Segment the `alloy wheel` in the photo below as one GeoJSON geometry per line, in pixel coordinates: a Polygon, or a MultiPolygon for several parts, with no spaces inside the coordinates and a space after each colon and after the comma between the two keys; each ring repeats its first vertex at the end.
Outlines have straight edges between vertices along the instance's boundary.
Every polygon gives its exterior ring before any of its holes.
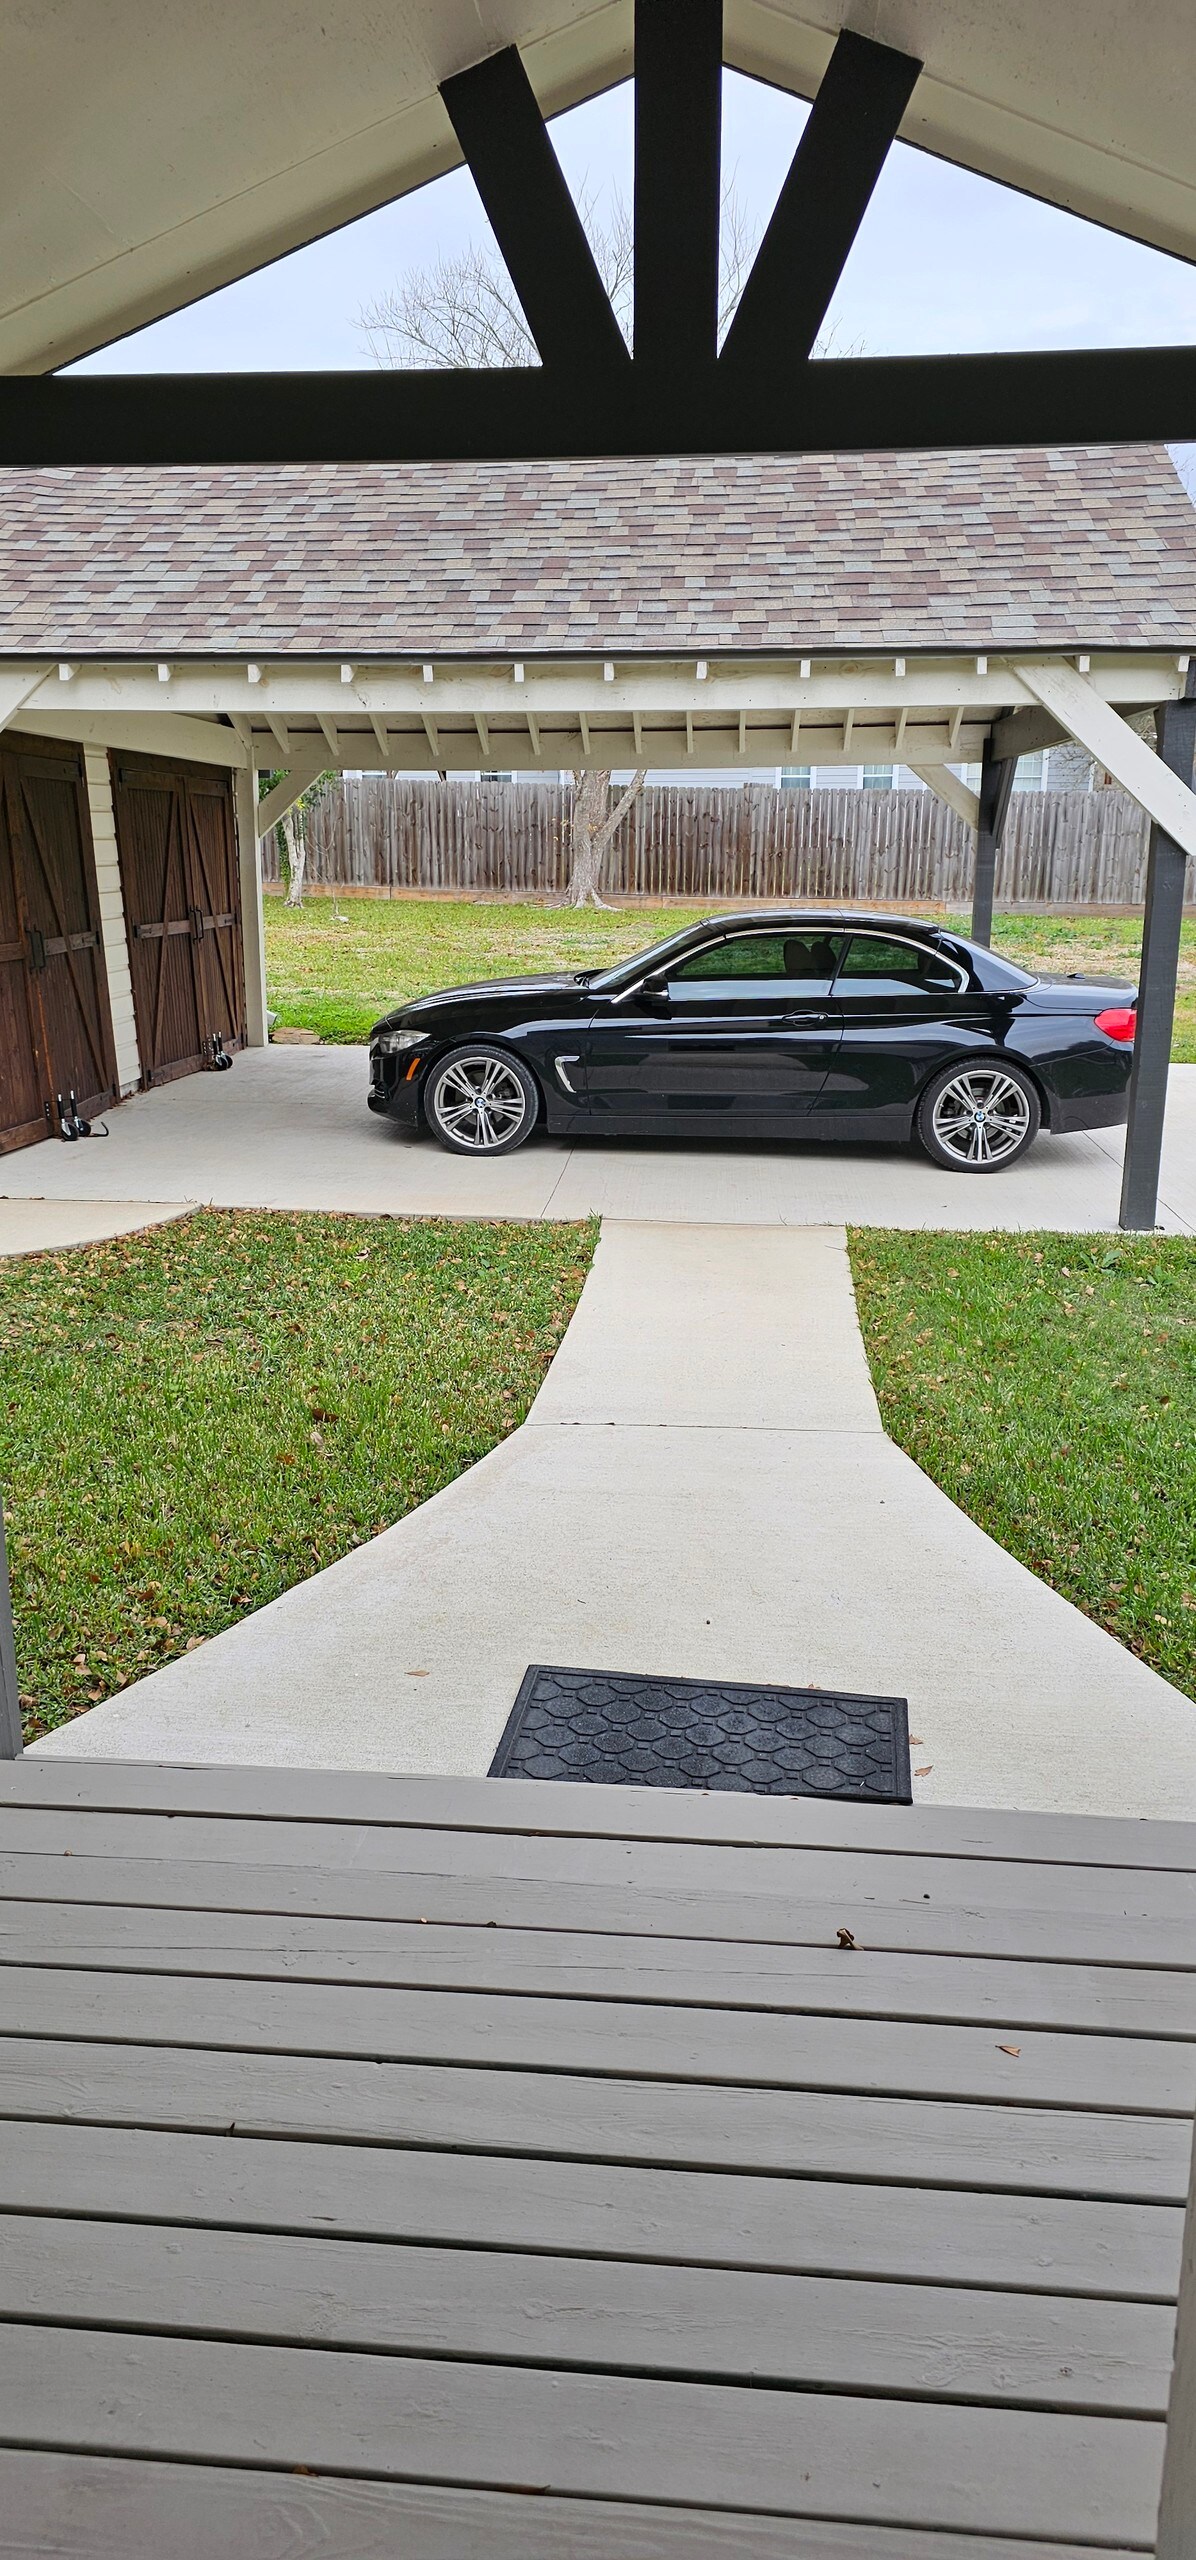
{"type": "Polygon", "coordinates": [[[1031,1104],[1021,1083],[997,1068],[979,1068],[957,1074],[941,1091],[934,1102],[931,1125],[935,1139],[946,1154],[961,1165],[980,1166],[1000,1164],[1016,1153],[1024,1143],[1031,1125],[1031,1104]]]}
{"type": "Polygon", "coordinates": [[[480,1153],[495,1150],[510,1140],[527,1115],[528,1103],[524,1087],[514,1069],[500,1058],[485,1053],[454,1059],[437,1082],[433,1106],[435,1117],[441,1128],[461,1146],[480,1153]]]}

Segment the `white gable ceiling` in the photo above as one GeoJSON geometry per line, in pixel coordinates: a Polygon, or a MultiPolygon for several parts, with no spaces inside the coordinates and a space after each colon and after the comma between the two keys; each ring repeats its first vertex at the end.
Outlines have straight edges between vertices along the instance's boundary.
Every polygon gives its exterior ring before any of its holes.
{"type": "MultiPolygon", "coordinates": [[[[4,150],[0,162],[0,370],[37,372],[63,363],[209,291],[437,175],[460,160],[437,83],[505,44],[518,43],[544,110],[552,114],[626,77],[632,62],[632,0],[236,0],[9,0],[0,17],[4,150]]],[[[1185,257],[1196,257],[1196,48],[1184,0],[772,0],[725,0],[725,58],[738,69],[810,96],[842,25],[922,57],[926,65],[902,129],[904,139],[1185,257]]]]}

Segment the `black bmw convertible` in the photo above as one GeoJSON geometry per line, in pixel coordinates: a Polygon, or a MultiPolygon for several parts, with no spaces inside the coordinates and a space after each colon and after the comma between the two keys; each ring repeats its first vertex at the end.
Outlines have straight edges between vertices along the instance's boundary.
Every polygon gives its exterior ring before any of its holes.
{"type": "Polygon", "coordinates": [[[898,917],[759,912],[711,918],[608,970],[491,981],[422,998],[389,1012],[370,1032],[370,1108],[431,1132],[448,1150],[481,1157],[513,1151],[539,1126],[570,1136],[636,1134],[909,1142],[914,1136],[937,1165],[978,1173],[1014,1164],[1042,1129],[1071,1132],[1125,1121],[1135,1025],[1135,990],[1104,980],[1040,978],[936,925],[898,917]]]}

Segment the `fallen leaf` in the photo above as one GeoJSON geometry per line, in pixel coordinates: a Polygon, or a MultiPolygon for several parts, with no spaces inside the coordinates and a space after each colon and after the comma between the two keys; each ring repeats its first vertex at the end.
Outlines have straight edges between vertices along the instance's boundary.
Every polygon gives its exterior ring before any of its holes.
{"type": "Polygon", "coordinates": [[[923,1738],[910,1735],[909,1740],[911,1747],[925,1747],[923,1738]]]}
{"type": "Polygon", "coordinates": [[[926,1764],[915,1769],[914,1774],[917,1778],[922,1778],[932,1773],[933,1764],[926,1764]]]}
{"type": "Polygon", "coordinates": [[[430,1675],[426,1668],[409,1669],[405,1676],[410,1677],[426,1677],[430,1675]]]}
{"type": "Polygon", "coordinates": [[[1012,2058],[1020,2058],[1021,2047],[1010,2044],[1000,2044],[997,2049],[1012,2058]]]}
{"type": "Polygon", "coordinates": [[[189,1653],[203,1645],[207,1639],[201,1635],[194,1635],[187,1640],[185,1651],[189,1653]]]}
{"type": "Polygon", "coordinates": [[[852,1931],[845,1927],[839,1927],[836,1932],[837,1942],[840,1948],[848,1950],[855,1950],[857,1942],[852,1931]]]}

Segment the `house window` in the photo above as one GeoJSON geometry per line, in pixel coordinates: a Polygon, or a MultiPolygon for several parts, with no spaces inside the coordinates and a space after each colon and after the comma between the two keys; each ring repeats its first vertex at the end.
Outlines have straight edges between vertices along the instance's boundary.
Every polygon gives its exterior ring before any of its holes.
{"type": "Polygon", "coordinates": [[[1045,785],[1045,751],[1024,756],[1018,761],[1013,786],[1015,791],[1041,791],[1045,785]]]}
{"type": "Polygon", "coordinates": [[[812,787],[812,767],[792,767],[779,769],[779,788],[803,788],[808,789],[812,787]]]}
{"type": "Polygon", "coordinates": [[[894,771],[892,765],[873,765],[865,764],[862,769],[862,787],[867,790],[892,790],[894,782],[894,771]]]}

